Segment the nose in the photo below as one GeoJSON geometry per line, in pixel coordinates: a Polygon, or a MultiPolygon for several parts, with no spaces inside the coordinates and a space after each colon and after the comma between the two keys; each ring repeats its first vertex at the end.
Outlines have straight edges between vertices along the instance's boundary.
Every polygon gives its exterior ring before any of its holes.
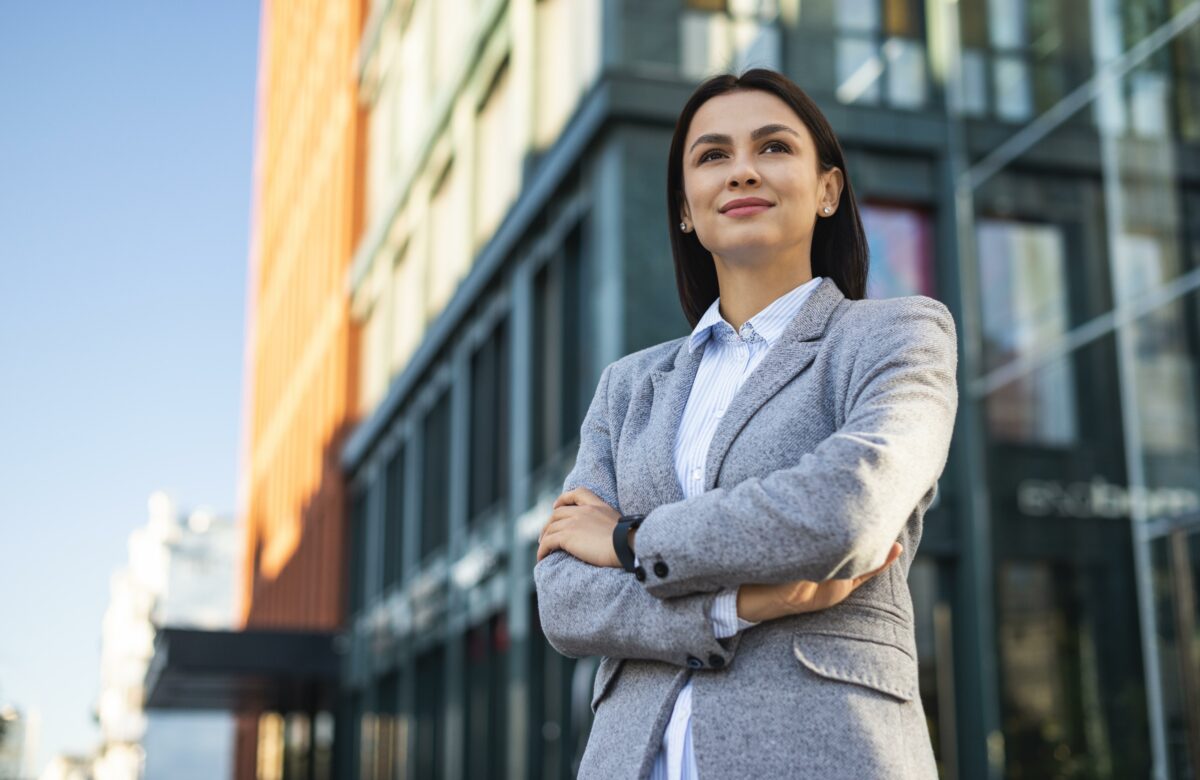
{"type": "Polygon", "coordinates": [[[756,186],[759,182],[759,177],[753,165],[753,155],[738,155],[730,169],[727,185],[732,188],[738,188],[744,185],[750,187],[756,186]]]}

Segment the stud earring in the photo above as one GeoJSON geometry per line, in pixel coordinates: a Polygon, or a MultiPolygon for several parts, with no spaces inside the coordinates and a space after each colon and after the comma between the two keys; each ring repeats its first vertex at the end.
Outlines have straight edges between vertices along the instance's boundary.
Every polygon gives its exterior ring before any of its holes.
{"type": "Polygon", "coordinates": [[[824,209],[824,213],[826,214],[830,214],[832,210],[831,207],[826,206],[824,209]]]}
{"type": "Polygon", "coordinates": [[[687,225],[686,221],[681,221],[680,223],[680,227],[681,231],[686,232],[687,232],[687,225]]]}

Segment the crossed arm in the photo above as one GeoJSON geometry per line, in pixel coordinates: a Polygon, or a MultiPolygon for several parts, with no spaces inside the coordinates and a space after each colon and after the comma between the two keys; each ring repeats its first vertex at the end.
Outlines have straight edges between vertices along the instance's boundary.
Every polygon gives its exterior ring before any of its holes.
{"type": "MultiPolygon", "coordinates": [[[[543,628],[552,646],[565,654],[655,659],[678,664],[719,654],[723,664],[731,660],[740,636],[717,640],[709,617],[719,591],[748,583],[751,570],[755,583],[862,581],[890,562],[888,547],[944,467],[957,404],[955,330],[949,314],[941,304],[925,300],[879,339],[860,348],[853,374],[845,425],[792,467],[654,509],[636,534],[635,551],[651,573],[655,562],[668,563],[666,576],[649,573],[644,584],[619,568],[589,564],[560,549],[547,555],[534,568],[543,628]]],[[[611,367],[605,370],[582,428],[579,456],[563,490],[585,487],[610,506],[616,507],[616,484],[606,408],[611,367]]]]}
{"type": "MultiPolygon", "coordinates": [[[[711,617],[718,590],[691,593],[665,599],[651,595],[633,576],[620,567],[587,563],[561,548],[540,559],[534,570],[540,617],[544,633],[552,646],[561,653],[574,658],[590,655],[657,660],[683,666],[688,664],[689,657],[707,659],[714,655],[727,659],[737,644],[738,636],[717,638],[711,617]]],[[[580,446],[575,466],[564,481],[564,493],[584,487],[610,507],[617,507],[615,470],[607,414],[607,395],[611,366],[605,369],[582,426],[580,446]]]]}

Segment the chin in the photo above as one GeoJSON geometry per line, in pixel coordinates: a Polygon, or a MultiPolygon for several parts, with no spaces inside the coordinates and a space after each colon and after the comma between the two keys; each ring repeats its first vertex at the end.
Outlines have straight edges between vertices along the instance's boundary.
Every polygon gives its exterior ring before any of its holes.
{"type": "Polygon", "coordinates": [[[720,246],[709,249],[715,254],[725,257],[735,257],[748,254],[752,255],[775,249],[780,245],[775,236],[746,230],[744,235],[733,237],[726,241],[721,242],[720,246]]]}

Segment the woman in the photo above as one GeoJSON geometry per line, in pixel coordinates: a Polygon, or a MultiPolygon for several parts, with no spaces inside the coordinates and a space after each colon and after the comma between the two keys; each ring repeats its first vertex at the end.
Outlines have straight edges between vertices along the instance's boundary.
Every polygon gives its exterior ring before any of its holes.
{"type": "Polygon", "coordinates": [[[543,629],[552,646],[567,656],[602,655],[593,690],[594,721],[579,777],[614,778],[933,778],[937,773],[918,689],[912,603],[905,579],[947,456],[957,404],[955,325],[945,306],[924,296],[864,301],[868,261],[865,240],[839,143],[822,114],[802,90],[778,73],[758,69],[708,80],[688,100],[677,123],[668,160],[668,215],[680,299],[693,333],[624,357],[605,368],[582,428],[579,455],[540,539],[535,577],[543,629]]]}

